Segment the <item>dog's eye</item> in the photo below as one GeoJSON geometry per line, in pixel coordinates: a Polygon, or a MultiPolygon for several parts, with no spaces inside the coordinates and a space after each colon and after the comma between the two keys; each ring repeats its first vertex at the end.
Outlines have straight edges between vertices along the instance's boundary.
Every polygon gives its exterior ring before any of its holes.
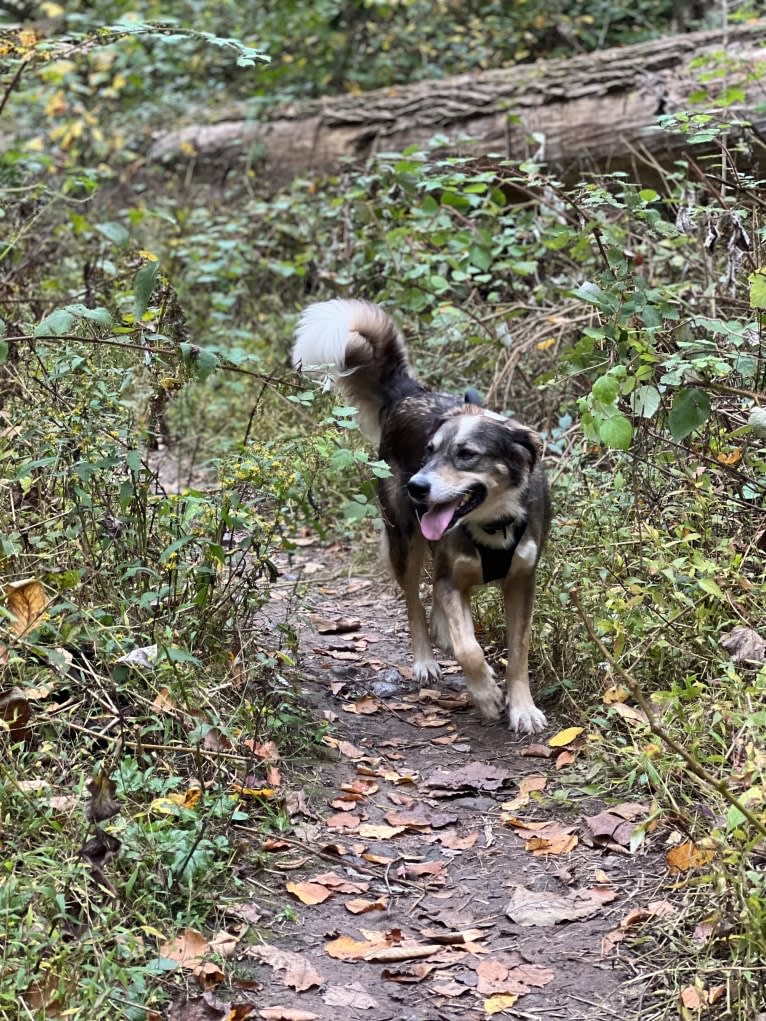
{"type": "Polygon", "coordinates": [[[463,461],[475,460],[479,455],[478,451],[466,446],[462,445],[455,449],[455,456],[459,459],[463,461]]]}
{"type": "Polygon", "coordinates": [[[430,458],[434,454],[435,448],[432,442],[429,442],[425,448],[425,452],[426,456],[430,458]]]}

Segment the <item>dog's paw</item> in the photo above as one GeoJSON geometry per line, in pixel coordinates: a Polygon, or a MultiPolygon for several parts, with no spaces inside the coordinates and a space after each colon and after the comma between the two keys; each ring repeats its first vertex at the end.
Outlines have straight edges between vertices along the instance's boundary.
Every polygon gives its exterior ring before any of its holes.
{"type": "Polygon", "coordinates": [[[543,712],[536,707],[530,699],[529,704],[517,705],[509,704],[509,726],[511,730],[521,734],[537,734],[544,730],[547,725],[547,720],[543,712]]]}
{"type": "Polygon", "coordinates": [[[441,669],[434,659],[416,661],[413,665],[413,678],[416,683],[421,685],[439,681],[441,677],[441,669]]]}
{"type": "Polygon", "coordinates": [[[496,720],[502,715],[504,706],[504,697],[503,693],[497,684],[491,681],[479,688],[469,688],[472,701],[484,719],[490,721],[496,720]]]}

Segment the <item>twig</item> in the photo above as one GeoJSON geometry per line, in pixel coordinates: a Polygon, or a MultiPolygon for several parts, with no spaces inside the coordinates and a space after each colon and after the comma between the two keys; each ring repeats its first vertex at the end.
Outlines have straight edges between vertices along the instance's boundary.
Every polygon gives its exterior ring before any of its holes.
{"type": "Polygon", "coordinates": [[[754,813],[730,791],[725,782],[713,776],[657,722],[651,703],[644,694],[635,678],[619,664],[595,631],[591,621],[580,604],[577,591],[572,589],[569,594],[576,609],[584,624],[589,636],[604,657],[628,688],[646,716],[651,732],[684,761],[692,773],[715,790],[750,823],[761,836],[766,838],[766,827],[754,813]]]}

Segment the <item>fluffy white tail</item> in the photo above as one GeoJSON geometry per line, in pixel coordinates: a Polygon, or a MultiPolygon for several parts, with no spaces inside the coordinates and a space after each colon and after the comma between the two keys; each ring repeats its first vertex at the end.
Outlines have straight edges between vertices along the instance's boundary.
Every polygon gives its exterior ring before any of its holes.
{"type": "Polygon", "coordinates": [[[296,333],[292,359],[297,369],[315,374],[327,373],[348,402],[357,408],[360,429],[373,440],[379,440],[381,413],[399,381],[408,376],[406,348],[401,334],[390,316],[379,306],[360,300],[336,299],[310,305],[303,312],[296,333]]]}

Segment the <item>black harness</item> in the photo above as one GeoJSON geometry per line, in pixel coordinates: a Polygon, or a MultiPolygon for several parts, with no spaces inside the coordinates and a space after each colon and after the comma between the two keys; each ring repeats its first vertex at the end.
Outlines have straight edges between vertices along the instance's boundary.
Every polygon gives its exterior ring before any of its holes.
{"type": "Polygon", "coordinates": [[[502,532],[505,539],[510,539],[510,544],[499,548],[485,545],[476,540],[464,524],[462,527],[465,534],[474,546],[481,559],[483,582],[487,583],[504,578],[509,572],[514,553],[527,527],[526,519],[517,520],[512,518],[481,525],[481,529],[490,534],[496,534],[502,532]]]}

